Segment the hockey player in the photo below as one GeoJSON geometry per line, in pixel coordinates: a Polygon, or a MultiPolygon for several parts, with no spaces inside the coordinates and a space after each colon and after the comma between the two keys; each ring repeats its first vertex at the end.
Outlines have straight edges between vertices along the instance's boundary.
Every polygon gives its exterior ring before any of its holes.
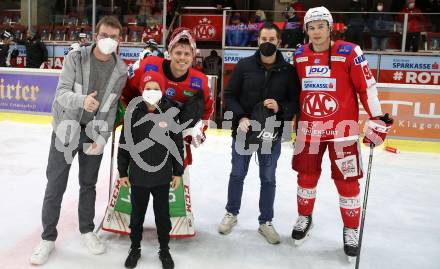
{"type": "MultiPolygon", "coordinates": [[[[188,117],[193,118],[201,117],[202,121],[194,122],[191,127],[183,131],[185,143],[185,157],[184,161],[185,171],[182,179],[183,185],[178,192],[185,192],[174,197],[184,197],[184,201],[182,201],[182,210],[186,210],[186,214],[182,216],[175,216],[171,213],[172,228],[171,233],[171,237],[183,237],[195,235],[190,201],[188,165],[192,164],[191,150],[190,146],[191,144],[195,147],[199,146],[205,139],[204,133],[207,128],[207,122],[213,110],[213,102],[210,96],[207,76],[191,67],[196,51],[196,43],[189,30],[185,28],[178,28],[173,32],[168,46],[168,50],[170,54],[170,60],[155,56],[150,56],[136,62],[129,67],[127,83],[122,96],[123,101],[128,104],[132,98],[138,95],[137,87],[144,72],[151,71],[162,73],[166,79],[166,85],[165,94],[170,99],[178,103],[182,111],[193,113],[195,117],[188,117]],[[201,108],[194,111],[194,97],[198,97],[203,98],[201,108]],[[184,108],[191,102],[191,109],[184,108]]],[[[180,118],[183,123],[188,122],[180,118]]],[[[171,196],[175,195],[170,193],[171,196]]]]}
{"type": "Polygon", "coordinates": [[[392,121],[387,114],[383,115],[379,101],[375,80],[369,68],[365,57],[361,49],[358,45],[340,40],[334,41],[330,39],[333,21],[332,16],[325,7],[316,7],[308,10],[304,18],[304,29],[311,43],[304,45],[295,51],[295,65],[301,82],[300,109],[300,119],[292,164],[292,168],[298,172],[298,179],[297,202],[299,215],[292,232],[292,237],[297,245],[301,244],[308,235],[313,225],[312,216],[316,193],[316,186],[321,173],[321,166],[323,154],[328,148],[331,165],[331,174],[339,194],[340,210],[344,224],[343,231],[344,252],[347,256],[355,257],[358,253],[358,230],[360,215],[359,180],[362,176],[362,165],[358,142],[358,121],[359,113],[358,96],[370,119],[367,124],[366,136],[363,141],[366,144],[380,145],[391,127],[392,121]]]}

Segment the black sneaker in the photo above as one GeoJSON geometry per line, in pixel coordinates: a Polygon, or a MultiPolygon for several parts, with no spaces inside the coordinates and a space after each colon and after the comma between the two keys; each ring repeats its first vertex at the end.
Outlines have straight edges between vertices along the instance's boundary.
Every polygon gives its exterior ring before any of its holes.
{"type": "Polygon", "coordinates": [[[159,254],[159,259],[161,260],[162,264],[162,268],[167,269],[173,269],[174,267],[174,262],[170,254],[168,249],[160,249],[159,254]]]}
{"type": "Polygon", "coordinates": [[[291,237],[297,241],[301,241],[297,243],[302,243],[302,240],[304,240],[309,233],[312,227],[313,227],[312,220],[312,216],[305,216],[299,215],[297,220],[293,228],[291,237]]]}
{"type": "Polygon", "coordinates": [[[358,254],[358,246],[359,234],[358,229],[354,229],[345,227],[343,229],[343,233],[344,251],[346,255],[352,257],[356,257],[358,254]]]}
{"type": "Polygon", "coordinates": [[[135,268],[139,259],[141,256],[141,249],[139,248],[132,248],[129,250],[129,254],[125,262],[125,267],[128,268],[135,268]]]}

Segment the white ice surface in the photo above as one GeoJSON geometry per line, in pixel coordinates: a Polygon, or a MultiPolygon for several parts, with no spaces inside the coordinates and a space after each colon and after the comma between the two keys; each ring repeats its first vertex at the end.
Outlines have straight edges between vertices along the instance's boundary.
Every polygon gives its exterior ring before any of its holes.
{"type": "MultiPolygon", "coordinates": [[[[296,174],[290,167],[292,148],[288,143],[283,144],[282,154],[278,162],[274,225],[281,236],[282,244],[270,246],[257,231],[259,185],[258,168],[253,158],[245,183],[242,206],[238,224],[230,235],[224,236],[217,233],[217,226],[224,214],[230,165],[230,137],[210,136],[202,147],[194,151],[194,163],[191,169],[191,191],[197,237],[189,239],[172,240],[170,246],[177,268],[237,268],[241,269],[268,268],[317,268],[321,269],[354,268],[354,264],[348,264],[342,251],[342,226],[336,189],[329,175],[329,160],[324,157],[323,172],[319,183],[314,215],[315,225],[311,239],[299,247],[295,247],[290,237],[292,226],[296,218],[296,174]]],[[[377,149],[374,156],[360,268],[415,269],[440,268],[440,154],[410,153],[393,154],[377,149]]],[[[0,195],[1,199],[0,240],[0,268],[34,268],[29,263],[30,254],[40,239],[41,229],[41,208],[46,182],[45,174],[51,131],[50,125],[40,125],[0,122],[0,195]]],[[[58,228],[59,236],[56,242],[56,247],[49,260],[42,268],[82,268],[122,268],[130,243],[127,237],[105,232],[100,233],[107,246],[107,253],[97,256],[90,255],[80,242],[77,217],[78,183],[78,166],[75,158],[62,206],[61,216],[58,228]]],[[[162,268],[156,254],[158,245],[150,206],[147,214],[142,249],[142,256],[137,268],[162,268]]],[[[98,179],[95,224],[100,224],[107,203],[110,159],[108,143],[98,179]]],[[[364,171],[367,165],[368,151],[363,149],[364,171]]]]}

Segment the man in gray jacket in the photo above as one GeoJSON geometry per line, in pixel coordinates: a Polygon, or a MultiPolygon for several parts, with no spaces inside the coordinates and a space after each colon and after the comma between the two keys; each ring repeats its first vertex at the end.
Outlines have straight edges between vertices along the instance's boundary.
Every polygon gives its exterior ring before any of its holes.
{"type": "Polygon", "coordinates": [[[82,239],[90,252],[94,254],[100,254],[105,252],[105,247],[93,231],[95,227],[93,221],[95,213],[96,184],[104,147],[113,129],[116,113],[118,100],[127,78],[127,67],[124,63],[115,53],[121,37],[122,27],[118,20],[112,17],[104,17],[98,22],[96,29],[95,44],[78,48],[69,52],[64,61],[63,68],[60,76],[52,109],[53,119],[53,130],[46,173],[47,183],[42,211],[43,232],[41,241],[31,256],[31,264],[41,264],[45,263],[54,247],[54,242],[57,237],[57,225],[60,213],[62,198],[66,188],[70,169],[73,158],[78,152],[79,168],[79,203],[78,207],[79,227],[82,239]]]}

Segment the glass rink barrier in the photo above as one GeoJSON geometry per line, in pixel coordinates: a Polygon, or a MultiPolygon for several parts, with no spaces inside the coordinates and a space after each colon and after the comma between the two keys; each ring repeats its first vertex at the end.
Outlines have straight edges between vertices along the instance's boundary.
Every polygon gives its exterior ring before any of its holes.
{"type": "MultiPolygon", "coordinates": [[[[407,13],[375,12],[332,12],[333,22],[332,38],[344,40],[358,44],[365,51],[411,52],[426,51],[440,51],[440,13],[407,13]]],[[[229,48],[257,47],[258,30],[266,23],[272,22],[281,29],[282,48],[292,49],[308,41],[303,29],[303,22],[306,11],[291,9],[283,11],[243,10],[224,11],[225,16],[225,31],[223,43],[225,47],[229,48]]]]}

